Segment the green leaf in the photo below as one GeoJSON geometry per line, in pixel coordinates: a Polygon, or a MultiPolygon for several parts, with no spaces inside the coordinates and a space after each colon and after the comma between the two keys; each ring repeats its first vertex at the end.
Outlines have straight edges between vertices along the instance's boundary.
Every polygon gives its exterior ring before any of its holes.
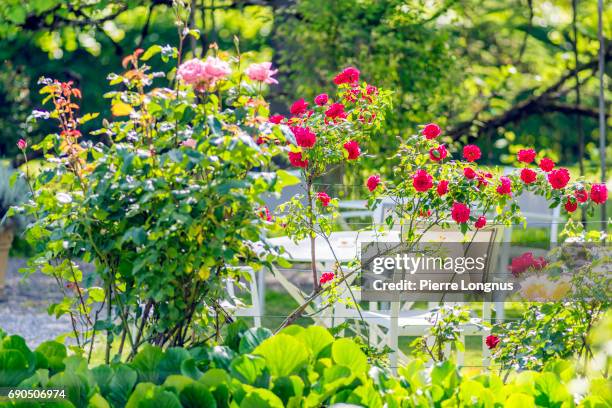
{"type": "Polygon", "coordinates": [[[333,361],[337,364],[345,366],[351,369],[352,373],[355,375],[363,375],[367,374],[368,368],[367,358],[358,345],[350,339],[343,338],[335,341],[332,346],[332,355],[333,361]]]}
{"type": "Polygon", "coordinates": [[[272,333],[269,329],[261,327],[256,328],[251,328],[244,332],[240,341],[239,347],[239,351],[241,354],[245,354],[249,353],[253,350],[266,339],[271,337],[272,333]]]}
{"type": "Polygon", "coordinates": [[[145,61],[149,60],[151,58],[162,51],[162,47],[159,45],[153,45],[147,49],[142,55],[139,60],[145,61]]]}
{"type": "Polygon", "coordinates": [[[251,353],[265,358],[270,371],[271,375],[276,377],[294,375],[308,362],[309,354],[303,343],[291,336],[283,334],[278,334],[265,340],[251,353]]]}
{"type": "Polygon", "coordinates": [[[30,376],[28,362],[23,354],[16,350],[0,350],[0,387],[10,387],[15,386],[25,379],[30,376]]]}
{"type": "Polygon", "coordinates": [[[138,382],[146,382],[161,383],[160,377],[158,371],[158,365],[164,357],[162,350],[158,347],[152,346],[147,344],[137,354],[131,364],[131,366],[138,372],[138,382]]]}
{"type": "Polygon", "coordinates": [[[240,408],[284,408],[283,402],[275,394],[270,391],[266,389],[254,389],[249,391],[245,397],[240,404],[240,408]]]}
{"type": "Polygon", "coordinates": [[[320,352],[322,350],[334,341],[333,336],[325,328],[318,326],[309,326],[294,337],[296,337],[304,342],[310,349],[315,358],[320,352]]]}
{"type": "Polygon", "coordinates": [[[162,360],[158,363],[157,369],[160,381],[164,381],[169,375],[176,374],[181,374],[181,366],[183,362],[192,358],[188,351],[182,348],[174,347],[167,350],[166,351],[162,360]]]}
{"type": "Polygon", "coordinates": [[[201,407],[214,408],[218,407],[216,401],[213,395],[204,385],[197,383],[192,383],[183,388],[179,395],[181,404],[185,408],[199,408],[201,407]]]}
{"type": "Polygon", "coordinates": [[[37,347],[36,351],[40,353],[44,356],[47,361],[49,369],[54,373],[61,371],[65,368],[63,361],[67,356],[67,352],[65,346],[57,342],[53,341],[48,341],[43,343],[42,343],[37,347]]]}
{"type": "Polygon", "coordinates": [[[130,397],[125,407],[126,408],[182,408],[179,400],[175,394],[165,390],[161,387],[150,383],[140,383],[136,388],[134,392],[130,397]]]}
{"type": "Polygon", "coordinates": [[[532,408],[536,407],[533,396],[521,393],[513,393],[504,403],[504,408],[532,408]]]}
{"type": "Polygon", "coordinates": [[[242,355],[233,360],[230,367],[230,375],[234,378],[238,379],[241,383],[263,387],[268,385],[266,381],[262,385],[260,380],[269,380],[269,374],[263,375],[266,368],[266,361],[262,357],[249,355],[242,355]],[[259,378],[260,383],[256,384],[259,378]]]}

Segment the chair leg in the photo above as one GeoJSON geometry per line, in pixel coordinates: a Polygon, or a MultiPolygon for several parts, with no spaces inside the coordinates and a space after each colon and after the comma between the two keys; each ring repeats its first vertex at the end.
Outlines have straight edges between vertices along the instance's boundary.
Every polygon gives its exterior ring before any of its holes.
{"type": "Polygon", "coordinates": [[[486,344],[486,338],[487,334],[485,332],[482,337],[482,346],[483,362],[483,366],[486,367],[490,367],[491,357],[490,351],[486,344]]]}
{"type": "MultiPolygon", "coordinates": [[[[462,367],[463,366],[465,362],[464,363],[465,352],[460,350],[457,350],[457,363],[458,367],[462,367]]],[[[464,348],[466,344],[465,341],[465,337],[462,333],[462,335],[460,335],[459,340],[464,346],[464,348]]]]}
{"type": "Polygon", "coordinates": [[[260,297],[258,288],[258,284],[255,272],[251,269],[250,274],[251,272],[251,280],[250,284],[251,292],[251,299],[253,308],[254,316],[254,327],[261,327],[261,321],[262,311],[260,301],[260,297]]]}

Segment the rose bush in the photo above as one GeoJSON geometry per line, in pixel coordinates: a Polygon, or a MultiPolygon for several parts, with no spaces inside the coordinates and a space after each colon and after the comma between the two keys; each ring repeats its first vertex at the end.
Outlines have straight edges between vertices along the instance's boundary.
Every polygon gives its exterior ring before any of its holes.
{"type": "Polygon", "coordinates": [[[111,345],[116,344],[117,358],[134,355],[145,341],[163,347],[197,343],[219,335],[221,326],[232,319],[221,304],[226,292],[224,280],[231,277],[243,281],[249,277],[235,265],[260,265],[274,258],[256,246],[270,217],[261,215],[261,193],[280,190],[289,183],[299,181],[286,172],[272,173],[257,171],[269,167],[272,157],[282,152],[285,139],[282,129],[267,122],[268,107],[260,92],[262,83],[272,83],[269,64],[252,65],[244,71],[252,80],[241,81],[243,75],[239,53],[232,62],[222,59],[214,48],[205,60],[191,59],[166,72],[152,72],[145,62],[159,53],[165,63],[181,57],[177,49],[154,46],[147,51],[139,50],[123,60],[124,72],[110,76],[111,84],[119,88],[105,95],[111,102],[113,117],[104,119],[103,126],[86,141],[78,128],[95,114],[78,115],[81,92],[69,83],[43,79],[41,92],[53,106],[47,116],[59,123],[59,129],[34,148],[44,151],[46,162],[37,178],[29,180],[34,194],[21,209],[35,220],[28,227],[27,236],[37,253],[28,263],[30,273],[38,269],[56,279],[66,298],[50,307],[49,312],[57,316],[70,314],[77,344],[92,350],[100,330],[106,333],[106,360],[110,359],[111,345]],[[77,259],[95,265],[95,275],[87,278],[78,266],[77,259]]]}

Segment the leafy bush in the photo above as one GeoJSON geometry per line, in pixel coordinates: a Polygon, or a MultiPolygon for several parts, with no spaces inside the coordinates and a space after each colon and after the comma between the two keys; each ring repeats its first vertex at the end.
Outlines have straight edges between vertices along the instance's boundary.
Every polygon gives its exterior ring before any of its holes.
{"type": "MultiPolygon", "coordinates": [[[[19,336],[4,336],[0,343],[0,387],[64,388],[68,399],[55,406],[128,407],[228,407],[256,408],[277,407],[317,407],[343,403],[369,407],[449,407],[462,406],[485,407],[573,406],[575,396],[570,393],[568,385],[573,376],[571,363],[560,361],[549,365],[543,373],[522,372],[505,385],[495,374],[483,374],[472,377],[463,377],[453,362],[447,361],[428,368],[418,359],[399,369],[396,377],[386,369],[371,365],[359,346],[349,338],[336,339],[323,328],[290,326],[273,337],[267,329],[248,329],[240,325],[231,325],[224,344],[209,348],[171,348],[167,350],[148,345],[141,350],[130,364],[119,363],[88,368],[86,360],[79,356],[68,356],[63,345],[53,342],[44,343],[34,351],[29,350],[19,336]]],[[[589,395],[580,402],[583,407],[604,406],[612,402],[605,380],[592,381],[589,395]]]]}

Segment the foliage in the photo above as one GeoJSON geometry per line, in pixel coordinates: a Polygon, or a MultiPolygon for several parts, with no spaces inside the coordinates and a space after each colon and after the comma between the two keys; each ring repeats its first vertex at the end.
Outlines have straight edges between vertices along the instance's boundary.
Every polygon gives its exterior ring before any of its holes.
{"type": "Polygon", "coordinates": [[[5,165],[0,164],[0,229],[7,227],[13,228],[19,225],[22,220],[18,217],[8,217],[7,214],[11,207],[21,204],[27,196],[27,186],[24,180],[20,178],[13,179],[14,172],[5,165]]]}
{"type": "MultiPolygon", "coordinates": [[[[66,351],[60,343],[46,342],[32,353],[18,336],[4,336],[0,341],[0,370],[23,373],[17,377],[0,376],[0,387],[65,388],[68,397],[61,406],[130,407],[277,407],[317,407],[343,403],[368,407],[493,406],[573,406],[575,398],[581,407],[604,406],[612,401],[605,379],[593,379],[582,394],[572,395],[570,386],[573,375],[571,364],[562,361],[548,365],[545,372],[523,372],[505,384],[494,374],[482,374],[471,377],[462,376],[450,360],[427,368],[418,359],[399,369],[397,378],[386,369],[371,365],[357,344],[346,338],[335,339],[324,329],[313,326],[306,328],[290,326],[274,336],[259,329],[241,329],[219,346],[188,349],[172,348],[165,351],[153,346],[145,346],[130,364],[119,363],[89,368],[82,357],[66,355],[66,351]]],[[[20,406],[15,402],[7,406],[20,406]]]]}
{"type": "Polygon", "coordinates": [[[539,270],[530,270],[523,273],[520,277],[528,276],[521,283],[521,295],[528,301],[540,301],[536,303],[528,303],[527,309],[519,319],[494,326],[493,331],[501,340],[492,355],[504,370],[540,370],[550,361],[557,359],[567,359],[573,356],[584,361],[584,371],[588,370],[588,366],[594,355],[590,336],[593,329],[611,306],[609,295],[612,283],[609,275],[610,255],[609,248],[601,244],[599,236],[594,242],[569,242],[551,250],[547,257],[546,266],[539,270]],[[549,303],[539,303],[548,299],[549,303]]]}
{"type": "MultiPolygon", "coordinates": [[[[207,62],[192,60],[168,72],[153,72],[146,62],[158,54],[166,62],[181,58],[180,50],[170,47],[153,46],[146,51],[138,50],[123,60],[124,72],[108,77],[118,90],[104,94],[110,100],[113,116],[103,120],[104,128],[92,133],[98,139],[95,143],[83,141],[80,126],[97,114],[78,115],[81,92],[70,83],[43,79],[41,92],[53,106],[49,112],[39,111],[35,115],[59,122],[59,131],[48,136],[35,148],[45,152],[46,164],[32,185],[33,198],[20,209],[36,219],[28,228],[27,235],[36,252],[29,265],[29,273],[38,270],[56,278],[66,296],[63,301],[50,307],[49,311],[56,316],[71,314],[78,345],[93,347],[96,330],[107,331],[107,361],[114,338],[119,340],[118,358],[126,344],[133,353],[146,341],[161,346],[181,345],[187,342],[196,343],[218,334],[219,326],[231,319],[219,303],[225,293],[225,278],[247,279],[247,274],[234,266],[266,263],[274,258],[255,246],[261,239],[264,220],[257,215],[262,192],[277,191],[298,179],[285,173],[268,172],[272,157],[283,149],[284,136],[280,128],[266,123],[267,105],[261,94],[262,86],[245,79],[239,49],[230,64],[218,58],[222,54],[213,48],[207,62]],[[188,76],[188,66],[205,66],[210,61],[217,65],[196,73],[216,72],[214,79],[188,76]],[[95,279],[85,279],[74,259],[93,263],[96,268],[95,279]],[[259,146],[255,141],[263,137],[275,139],[280,145],[259,146]]],[[[198,34],[185,30],[181,37],[198,34]]]]}
{"type": "Polygon", "coordinates": [[[470,317],[470,312],[466,307],[454,305],[446,305],[432,309],[428,318],[432,325],[424,335],[414,340],[411,346],[414,350],[413,354],[424,360],[431,358],[432,361],[441,362],[450,357],[444,354],[453,346],[459,351],[464,351],[464,345],[461,338],[461,326],[469,322],[475,325],[483,324],[478,319],[470,317]]]}

